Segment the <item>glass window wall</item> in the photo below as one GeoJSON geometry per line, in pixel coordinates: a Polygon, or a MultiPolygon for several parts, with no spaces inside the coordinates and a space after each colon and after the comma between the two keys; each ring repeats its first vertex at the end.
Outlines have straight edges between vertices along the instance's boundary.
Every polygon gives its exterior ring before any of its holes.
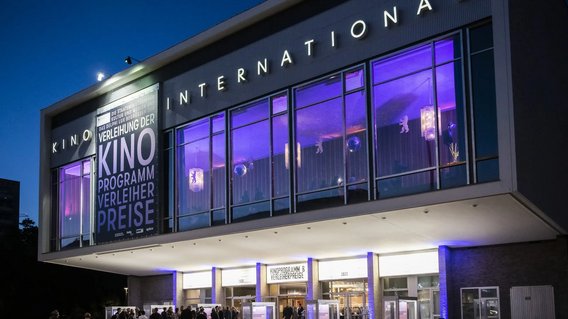
{"type": "Polygon", "coordinates": [[[376,130],[374,134],[374,144],[377,198],[384,198],[445,188],[459,186],[467,184],[465,112],[463,90],[460,33],[443,39],[401,52],[372,62],[373,100],[373,120],[376,130]]]}
{"type": "Polygon", "coordinates": [[[59,248],[62,249],[81,247],[90,245],[91,241],[91,224],[92,226],[91,217],[91,159],[80,161],[69,164],[59,169],[58,186],[59,205],[58,210],[59,221],[58,228],[59,248]]]}
{"type": "Polygon", "coordinates": [[[215,224],[224,224],[226,220],[224,211],[226,199],[225,186],[225,137],[224,112],[193,122],[177,130],[177,176],[176,181],[178,196],[178,230],[182,231],[205,227],[215,224]]]}
{"type": "Polygon", "coordinates": [[[289,147],[288,110],[288,97],[286,91],[231,110],[230,115],[231,134],[230,139],[231,175],[231,221],[235,222],[290,213],[289,196],[290,182],[289,167],[290,151],[289,147]]]}
{"type": "Polygon", "coordinates": [[[368,172],[366,99],[364,69],[360,67],[332,75],[320,80],[294,89],[295,117],[294,130],[296,142],[295,156],[296,160],[296,173],[297,211],[368,200],[367,176],[368,172]]]}

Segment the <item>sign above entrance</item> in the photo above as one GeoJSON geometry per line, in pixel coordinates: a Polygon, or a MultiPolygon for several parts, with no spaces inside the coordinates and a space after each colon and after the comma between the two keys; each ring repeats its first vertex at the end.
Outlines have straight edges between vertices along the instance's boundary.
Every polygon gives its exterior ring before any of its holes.
{"type": "Polygon", "coordinates": [[[352,279],[357,278],[365,278],[368,276],[367,267],[367,258],[358,258],[356,259],[345,259],[341,260],[321,261],[319,263],[319,281],[332,280],[352,279]]]}
{"type": "Polygon", "coordinates": [[[297,282],[303,282],[307,281],[307,263],[297,263],[299,264],[275,265],[271,265],[267,266],[267,283],[270,284],[274,283],[297,282]]]}
{"type": "Polygon", "coordinates": [[[208,288],[212,288],[212,271],[201,271],[203,272],[183,273],[183,289],[189,289],[208,288]]]}
{"type": "Polygon", "coordinates": [[[384,256],[379,256],[379,277],[423,274],[437,273],[439,272],[438,255],[437,251],[432,251],[428,252],[424,252],[407,254],[384,256]]]}
{"type": "Polygon", "coordinates": [[[256,285],[256,270],[255,266],[250,268],[225,269],[222,270],[222,287],[238,286],[251,285],[256,285]]]}

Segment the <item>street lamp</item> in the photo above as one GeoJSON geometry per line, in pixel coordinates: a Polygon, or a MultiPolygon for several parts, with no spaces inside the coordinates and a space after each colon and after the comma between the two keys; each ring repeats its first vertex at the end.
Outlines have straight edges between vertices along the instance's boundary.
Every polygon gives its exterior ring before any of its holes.
{"type": "Polygon", "coordinates": [[[128,287],[124,287],[125,295],[125,305],[128,305],[128,287]]]}

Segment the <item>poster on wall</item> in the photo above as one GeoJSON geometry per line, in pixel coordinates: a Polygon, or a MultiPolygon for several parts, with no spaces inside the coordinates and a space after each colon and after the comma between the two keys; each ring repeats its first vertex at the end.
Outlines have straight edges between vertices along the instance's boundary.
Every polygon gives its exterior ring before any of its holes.
{"type": "Polygon", "coordinates": [[[158,136],[158,86],[154,85],[100,108],[97,112],[96,135],[96,160],[97,165],[95,201],[96,209],[95,234],[98,243],[147,236],[158,232],[158,227],[158,156],[159,152],[157,148],[158,136]]]}

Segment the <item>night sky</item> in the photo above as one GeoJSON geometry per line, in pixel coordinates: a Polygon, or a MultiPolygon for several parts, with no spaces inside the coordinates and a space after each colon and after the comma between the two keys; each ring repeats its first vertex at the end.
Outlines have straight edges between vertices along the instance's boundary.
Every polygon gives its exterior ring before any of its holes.
{"type": "Polygon", "coordinates": [[[0,178],[21,181],[20,215],[29,217],[37,222],[38,209],[39,153],[39,124],[40,110],[97,83],[96,72],[104,72],[108,77],[127,68],[123,58],[129,56],[142,61],[167,49],[221,22],[262,2],[261,0],[219,0],[215,1],[145,0],[134,1],[130,0],[65,0],[49,1],[27,0],[1,0],[0,21],[0,125],[0,178]]]}

